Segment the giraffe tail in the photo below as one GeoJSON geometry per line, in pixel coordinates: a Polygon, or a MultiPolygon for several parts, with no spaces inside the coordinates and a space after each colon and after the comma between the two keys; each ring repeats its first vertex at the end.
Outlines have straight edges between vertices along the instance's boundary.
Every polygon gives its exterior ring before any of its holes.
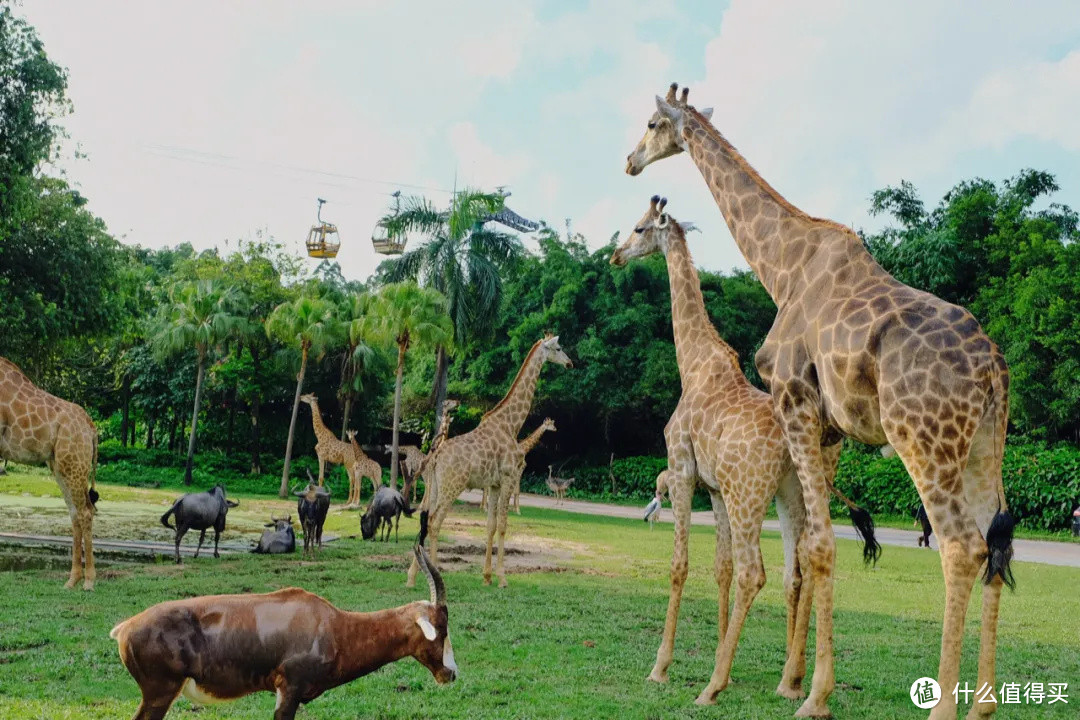
{"type": "Polygon", "coordinates": [[[999,576],[1008,588],[1015,590],[1015,580],[1011,568],[1011,560],[1013,556],[1012,540],[1016,521],[1008,511],[1004,493],[1003,480],[1001,471],[1008,414],[1008,376],[1005,362],[999,351],[995,346],[993,358],[995,366],[991,371],[990,379],[992,391],[990,411],[994,413],[994,437],[998,491],[998,510],[994,516],[987,531],[986,540],[988,552],[984,583],[990,584],[995,576],[999,576]]]}
{"type": "Polygon", "coordinates": [[[876,565],[882,553],[882,547],[876,538],[874,522],[869,512],[856,504],[840,492],[835,486],[830,483],[830,490],[849,510],[849,515],[856,533],[863,540],[863,555],[864,563],[876,565]]]}
{"type": "Polygon", "coordinates": [[[93,440],[93,454],[90,475],[90,486],[88,494],[91,505],[96,513],[96,504],[101,496],[96,490],[96,477],[98,461],[98,438],[95,432],[93,440]]]}

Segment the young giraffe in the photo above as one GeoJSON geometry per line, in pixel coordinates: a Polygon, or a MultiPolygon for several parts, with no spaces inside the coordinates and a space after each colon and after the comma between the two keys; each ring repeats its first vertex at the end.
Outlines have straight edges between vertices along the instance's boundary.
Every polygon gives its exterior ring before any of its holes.
{"type": "Polygon", "coordinates": [[[308,404],[311,408],[313,429],[317,439],[315,449],[318,459],[319,465],[318,486],[323,487],[326,467],[328,463],[341,464],[345,469],[349,478],[350,488],[350,498],[352,498],[354,488],[358,488],[359,482],[355,475],[353,450],[350,444],[339,440],[331,430],[323,422],[316,395],[310,393],[301,396],[300,400],[308,404]]]}
{"type": "MultiPolygon", "coordinates": [[[[956,701],[950,690],[958,683],[965,614],[974,582],[985,564],[977,687],[993,686],[998,614],[1002,584],[1013,584],[1010,568],[1013,521],[1007,512],[1001,470],[1008,411],[1008,370],[1002,354],[967,310],[898,282],[876,262],[850,227],[809,216],[781,197],[710,123],[711,109],[699,112],[688,104],[686,88],[678,101],[674,84],[665,99],[658,98],[645,135],[627,159],[627,173],[637,175],[651,162],[686,151],[698,166],[741,251],[779,308],[777,317],[754,362],[769,389],[807,500],[808,522],[807,542],[817,608],[816,661],[811,693],[796,715],[826,717],[834,680],[832,642],[832,594],[835,548],[826,499],[827,463],[822,446],[845,434],[867,444],[890,445],[900,456],[917,489],[938,536],[947,596],[938,675],[943,697],[929,717],[935,719],[956,717],[956,701]]],[[[967,715],[972,719],[992,715],[997,703],[979,698],[967,715]]]]}
{"type": "MultiPolygon", "coordinates": [[[[548,336],[536,342],[530,350],[505,397],[482,417],[480,424],[472,431],[445,441],[440,448],[433,466],[433,473],[420,506],[421,511],[430,511],[430,558],[437,565],[438,533],[455,500],[467,488],[477,489],[490,488],[496,494],[487,511],[487,538],[483,582],[490,585],[492,548],[498,522],[498,558],[496,570],[500,587],[505,587],[504,547],[509,495],[520,472],[520,450],[517,436],[530,411],[541,368],[549,360],[569,369],[573,364],[560,347],[557,336],[548,336]]],[[[410,567],[406,586],[414,586],[418,565],[414,562],[410,567]]]]}
{"type": "Polygon", "coordinates": [[[350,474],[351,483],[349,500],[346,507],[359,507],[363,479],[367,478],[371,480],[373,487],[373,496],[382,485],[382,469],[380,464],[365,454],[355,439],[356,432],[350,429],[347,433],[353,455],[352,466],[353,470],[350,474]]]}
{"type": "MultiPolygon", "coordinates": [[[[428,458],[445,439],[452,419],[451,414],[459,407],[460,401],[453,399],[446,399],[443,404],[442,419],[439,430],[429,446],[429,452],[426,456],[417,446],[407,446],[399,447],[399,452],[403,453],[405,458],[401,463],[403,482],[402,495],[407,498],[411,495],[411,501],[415,506],[416,500],[416,488],[418,480],[422,475],[423,469],[428,463],[428,458]]],[[[385,451],[389,453],[392,446],[385,446],[385,451]]]]}
{"type": "MultiPolygon", "coordinates": [[[[556,429],[554,421],[550,418],[545,418],[541,425],[523,440],[519,442],[520,458],[520,469],[517,474],[517,478],[511,498],[516,514],[520,515],[520,481],[525,465],[525,458],[540,441],[544,433],[549,431],[554,432],[556,429]]],[[[486,509],[489,498],[488,488],[483,491],[480,507],[486,509]]]]}
{"type": "Polygon", "coordinates": [[[72,565],[66,588],[73,588],[82,578],[84,590],[93,590],[96,577],[93,554],[93,512],[98,496],[95,487],[98,439],[96,427],[83,408],[54,396],[35,386],[16,365],[0,356],[0,457],[24,464],[48,466],[63,494],[72,521],[72,565]]]}
{"type": "MultiPolygon", "coordinates": [[[[663,212],[666,202],[656,195],[624,244],[613,253],[610,264],[617,266],[661,251],[667,259],[673,331],[682,388],[680,400],[664,430],[669,466],[657,478],[657,498],[665,486],[671,498],[675,526],[670,595],[663,637],[649,680],[667,682],[683,588],[688,572],[688,543],[692,496],[699,477],[710,493],[716,522],[715,577],[719,592],[717,660],[711,680],[695,702],[710,705],[727,684],[741,629],[753,602],[766,580],[760,549],[760,531],[769,505],[775,496],[784,544],[788,658],[777,692],[786,697],[800,697],[805,665],[805,644],[810,608],[810,594],[801,592],[803,567],[795,553],[806,522],[802,492],[768,394],[752,386],[742,373],[737,353],[719,336],[706,311],[698,277],[684,236],[689,224],[681,225],[663,212]],[[733,564],[737,571],[735,600],[729,623],[728,610],[733,564]]],[[[831,472],[839,453],[839,443],[830,450],[831,472]]]]}

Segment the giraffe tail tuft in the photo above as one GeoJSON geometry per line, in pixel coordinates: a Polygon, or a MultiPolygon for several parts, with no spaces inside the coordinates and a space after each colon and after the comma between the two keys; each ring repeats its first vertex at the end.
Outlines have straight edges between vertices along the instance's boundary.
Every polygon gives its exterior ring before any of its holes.
{"type": "Polygon", "coordinates": [[[1000,576],[1005,585],[1011,590],[1015,590],[1015,579],[1011,569],[1013,531],[1016,523],[1014,518],[1007,512],[998,511],[993,518],[987,533],[986,540],[988,548],[988,553],[986,569],[984,576],[984,584],[990,584],[995,576],[1000,576]]]}
{"type": "Polygon", "coordinates": [[[849,510],[850,518],[857,534],[863,541],[863,555],[864,563],[876,565],[882,553],[882,547],[876,538],[874,521],[868,511],[853,504],[849,510]]]}

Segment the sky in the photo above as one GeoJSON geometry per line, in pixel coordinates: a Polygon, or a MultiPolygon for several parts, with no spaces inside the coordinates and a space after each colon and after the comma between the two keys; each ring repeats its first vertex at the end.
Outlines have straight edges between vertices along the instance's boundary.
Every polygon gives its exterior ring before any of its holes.
{"type": "Polygon", "coordinates": [[[52,0],[26,2],[16,9],[36,27],[50,57],[68,69],[73,113],[62,121],[70,137],[58,165],[118,239],[154,248],[188,242],[202,250],[265,231],[300,254],[320,196],[328,200],[323,216],[338,225],[343,244],[338,260],[347,279],[364,280],[383,258],[371,249],[370,232],[398,189],[446,204],[454,187],[509,188],[509,206],[524,216],[583,233],[592,249],[606,244],[615,231],[628,232],[654,193],[668,197],[671,216],[700,226],[690,243],[697,264],[714,271],[746,267],[697,169],[685,154],[659,162],[633,178],[624,174],[625,160],[670,81],[689,87],[692,105],[715,108],[713,122],[775,188],[804,211],[871,231],[886,222],[867,214],[873,190],[911,180],[931,207],[956,182],[977,176],[999,181],[1028,166],[1053,172],[1062,188],[1052,200],[1080,208],[1080,17],[1071,1],[874,3],[861,1],[649,0],[386,2],[367,0],[137,2],[52,0]]]}

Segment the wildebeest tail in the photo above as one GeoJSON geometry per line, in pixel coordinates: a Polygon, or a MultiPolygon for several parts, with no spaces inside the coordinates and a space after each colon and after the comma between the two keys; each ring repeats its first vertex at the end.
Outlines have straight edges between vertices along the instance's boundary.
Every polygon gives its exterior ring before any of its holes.
{"type": "Polygon", "coordinates": [[[176,529],[168,521],[169,516],[175,513],[180,500],[177,500],[170,509],[163,514],[160,519],[161,523],[166,527],[172,529],[176,529]]]}

